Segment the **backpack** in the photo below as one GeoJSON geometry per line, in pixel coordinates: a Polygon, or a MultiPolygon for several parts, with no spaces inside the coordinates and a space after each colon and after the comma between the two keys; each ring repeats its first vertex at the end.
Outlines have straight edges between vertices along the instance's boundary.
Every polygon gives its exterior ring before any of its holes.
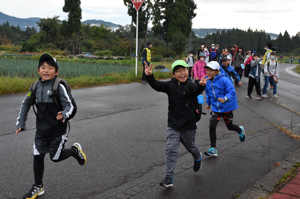
{"type": "Polygon", "coordinates": [[[250,64],[247,64],[245,67],[244,71],[244,75],[245,77],[249,77],[250,69],[251,68],[250,64]]]}
{"type": "MultiPolygon", "coordinates": [[[[52,98],[54,102],[54,106],[59,110],[63,110],[63,109],[60,98],[58,94],[59,84],[61,84],[65,87],[69,98],[74,108],[71,115],[65,120],[68,121],[74,117],[77,112],[77,105],[73,96],[71,92],[71,89],[67,82],[65,80],[57,78],[55,78],[52,88],[52,98]]],[[[33,83],[31,87],[32,89],[32,93],[35,99],[35,94],[37,86],[39,82],[40,81],[37,81],[33,83]]],[[[36,100],[34,100],[34,104],[33,109],[36,115],[37,115],[36,111],[34,107],[35,106],[37,106],[36,100]]]]}
{"type": "Polygon", "coordinates": [[[214,59],[217,55],[217,50],[215,48],[213,52],[211,48],[210,51],[211,59],[214,59]]]}
{"type": "MultiPolygon", "coordinates": [[[[195,60],[193,55],[192,60],[193,58],[193,66],[195,64],[195,60]]],[[[190,59],[190,57],[188,57],[187,65],[189,63],[190,59]]]]}

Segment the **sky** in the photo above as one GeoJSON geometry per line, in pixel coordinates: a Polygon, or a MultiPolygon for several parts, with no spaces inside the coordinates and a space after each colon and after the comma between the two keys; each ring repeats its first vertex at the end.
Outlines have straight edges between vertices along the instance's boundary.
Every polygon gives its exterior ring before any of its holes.
{"type": "MultiPolygon", "coordinates": [[[[300,0],[224,0],[195,0],[197,7],[196,11],[197,15],[193,20],[193,28],[224,28],[228,29],[235,28],[246,30],[250,27],[253,30],[264,30],[269,33],[282,34],[287,30],[290,35],[293,36],[300,32],[299,17],[298,11],[300,7],[300,0]]],[[[61,20],[67,19],[67,14],[62,11],[64,0],[11,0],[1,4],[0,11],[8,15],[20,18],[38,17],[43,18],[51,18],[54,16],[59,16],[61,20]]],[[[124,26],[131,23],[131,20],[127,13],[127,7],[124,5],[123,0],[81,0],[82,16],[82,20],[94,19],[107,21],[124,26]]]]}

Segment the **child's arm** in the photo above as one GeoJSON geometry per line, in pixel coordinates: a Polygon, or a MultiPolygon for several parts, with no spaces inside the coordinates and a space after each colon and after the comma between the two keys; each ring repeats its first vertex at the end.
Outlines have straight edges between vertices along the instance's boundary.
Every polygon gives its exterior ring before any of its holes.
{"type": "Polygon", "coordinates": [[[146,62],[144,62],[145,66],[145,73],[147,77],[147,81],[151,87],[155,90],[159,92],[163,92],[167,93],[168,85],[169,82],[167,82],[157,81],[154,77],[152,71],[152,64],[151,62],[149,67],[146,62]]]}
{"type": "Polygon", "coordinates": [[[206,104],[207,104],[205,108],[205,110],[209,110],[211,105],[211,103],[209,95],[207,94],[208,92],[207,88],[205,89],[206,97],[206,104]]]}
{"type": "Polygon", "coordinates": [[[22,131],[26,129],[26,126],[27,116],[31,106],[34,104],[34,97],[32,96],[32,92],[30,87],[29,91],[26,96],[21,105],[21,106],[18,118],[17,119],[16,127],[17,127],[16,133],[18,136],[18,132],[22,131]]]}
{"type": "Polygon", "coordinates": [[[229,101],[230,101],[234,98],[236,94],[235,89],[231,81],[227,78],[223,78],[222,77],[225,90],[225,94],[226,93],[224,97],[220,98],[217,99],[222,103],[229,101]]]}
{"type": "Polygon", "coordinates": [[[232,70],[232,71],[237,79],[238,79],[239,82],[238,83],[239,85],[243,85],[242,84],[240,77],[235,70],[232,70]]]}
{"type": "Polygon", "coordinates": [[[59,84],[59,90],[58,88],[59,94],[59,96],[62,104],[63,110],[59,112],[58,113],[56,118],[58,119],[56,120],[63,120],[63,123],[71,115],[74,109],[73,104],[72,106],[71,100],[68,95],[65,87],[61,84],[59,84]]]}

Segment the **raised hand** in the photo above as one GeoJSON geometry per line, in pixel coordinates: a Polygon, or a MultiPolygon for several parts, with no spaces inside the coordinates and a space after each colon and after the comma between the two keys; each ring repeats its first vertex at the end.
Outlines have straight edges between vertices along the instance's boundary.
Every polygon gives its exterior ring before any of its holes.
{"type": "Polygon", "coordinates": [[[199,83],[201,86],[205,86],[207,82],[208,79],[211,79],[211,77],[204,76],[199,82],[199,83]]]}
{"type": "Polygon", "coordinates": [[[151,62],[149,67],[148,64],[147,65],[146,61],[144,61],[145,67],[145,73],[147,76],[151,76],[152,74],[152,64],[151,62]]]}

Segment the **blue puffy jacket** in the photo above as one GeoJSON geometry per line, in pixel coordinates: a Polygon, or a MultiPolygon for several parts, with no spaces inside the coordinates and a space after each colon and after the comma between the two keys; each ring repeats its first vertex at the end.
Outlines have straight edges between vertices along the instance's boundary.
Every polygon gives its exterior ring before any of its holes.
{"type": "Polygon", "coordinates": [[[230,79],[225,76],[221,75],[216,75],[213,80],[208,79],[205,90],[206,96],[206,101],[207,105],[211,105],[212,110],[213,112],[222,113],[232,111],[238,108],[238,103],[236,94],[235,89],[230,79]],[[229,99],[223,103],[222,103],[217,99],[219,98],[223,98],[224,100],[226,96],[229,99]]]}
{"type": "MultiPolygon", "coordinates": [[[[235,70],[236,69],[232,66],[230,65],[227,67],[225,68],[227,69],[229,73],[233,73],[238,80],[239,83],[241,81],[240,77],[235,70]]],[[[222,63],[220,66],[220,74],[227,77],[232,80],[228,73],[222,68],[225,67],[222,63]]]]}

